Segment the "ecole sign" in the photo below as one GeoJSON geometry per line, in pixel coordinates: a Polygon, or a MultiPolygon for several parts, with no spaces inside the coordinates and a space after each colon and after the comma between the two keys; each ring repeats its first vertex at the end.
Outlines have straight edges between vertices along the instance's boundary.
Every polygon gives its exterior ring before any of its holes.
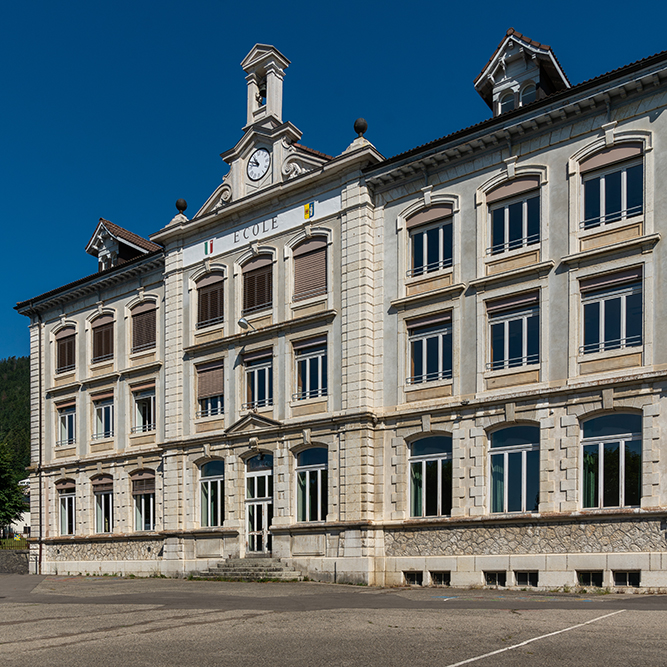
{"type": "Polygon", "coordinates": [[[183,253],[183,261],[184,267],[190,266],[199,262],[205,257],[223,254],[240,248],[252,242],[266,238],[278,233],[296,229],[305,223],[320,219],[338,213],[341,207],[341,198],[340,191],[325,193],[319,198],[302,205],[281,211],[272,217],[267,219],[253,221],[235,229],[230,229],[210,239],[185,247],[183,253]]]}

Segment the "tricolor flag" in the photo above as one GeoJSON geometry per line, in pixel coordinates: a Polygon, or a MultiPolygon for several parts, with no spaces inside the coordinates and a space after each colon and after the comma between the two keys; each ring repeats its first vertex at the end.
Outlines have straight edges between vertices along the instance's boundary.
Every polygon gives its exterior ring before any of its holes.
{"type": "Polygon", "coordinates": [[[304,206],[304,219],[307,220],[314,217],[314,201],[309,203],[304,206]]]}
{"type": "Polygon", "coordinates": [[[210,241],[206,241],[204,245],[204,249],[205,255],[211,255],[213,252],[213,240],[208,240],[210,241]]]}

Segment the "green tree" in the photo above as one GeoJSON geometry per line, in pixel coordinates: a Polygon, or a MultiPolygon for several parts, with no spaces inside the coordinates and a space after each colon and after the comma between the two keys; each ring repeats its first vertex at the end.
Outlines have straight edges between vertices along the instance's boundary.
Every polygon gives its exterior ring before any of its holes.
{"type": "Polygon", "coordinates": [[[4,443],[0,443],[0,526],[8,526],[14,521],[20,518],[24,508],[24,503],[23,494],[15,479],[14,473],[12,469],[12,456],[8,446],[4,443]]]}

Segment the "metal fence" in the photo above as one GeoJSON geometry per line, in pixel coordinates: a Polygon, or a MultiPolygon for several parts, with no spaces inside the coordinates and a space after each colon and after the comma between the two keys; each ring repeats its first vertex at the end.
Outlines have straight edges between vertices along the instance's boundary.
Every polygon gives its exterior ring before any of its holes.
{"type": "Polygon", "coordinates": [[[15,537],[11,537],[6,539],[0,539],[0,550],[25,550],[29,549],[27,540],[24,536],[16,535],[15,537]]]}

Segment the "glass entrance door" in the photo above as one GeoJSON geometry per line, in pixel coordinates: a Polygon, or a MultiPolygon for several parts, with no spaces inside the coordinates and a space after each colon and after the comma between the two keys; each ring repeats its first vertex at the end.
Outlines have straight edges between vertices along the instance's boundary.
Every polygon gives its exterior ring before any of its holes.
{"type": "Polygon", "coordinates": [[[271,535],[269,531],[273,516],[273,481],[272,476],[273,456],[268,454],[260,454],[246,461],[246,504],[247,526],[247,542],[246,546],[249,553],[262,554],[272,552],[271,535]]]}

